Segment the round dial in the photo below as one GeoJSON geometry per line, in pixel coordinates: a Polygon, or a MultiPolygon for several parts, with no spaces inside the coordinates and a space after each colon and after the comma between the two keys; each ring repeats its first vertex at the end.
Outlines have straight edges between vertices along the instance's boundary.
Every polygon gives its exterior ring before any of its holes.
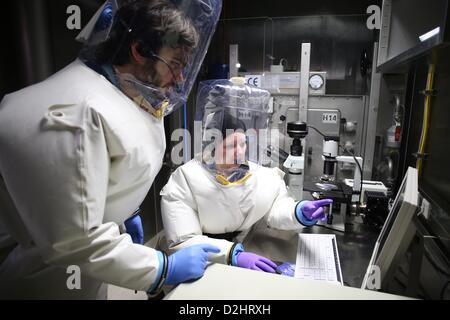
{"type": "Polygon", "coordinates": [[[309,84],[312,89],[316,90],[320,89],[323,85],[324,84],[324,80],[322,76],[317,74],[313,75],[312,75],[309,80],[309,84]]]}

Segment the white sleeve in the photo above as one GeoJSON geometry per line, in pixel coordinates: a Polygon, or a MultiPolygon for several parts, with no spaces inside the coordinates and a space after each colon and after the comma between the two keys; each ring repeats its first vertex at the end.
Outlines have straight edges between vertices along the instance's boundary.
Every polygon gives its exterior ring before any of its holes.
{"type": "Polygon", "coordinates": [[[156,250],[141,245],[133,244],[128,234],[120,234],[117,224],[112,222],[104,223],[104,211],[109,178],[110,159],[108,153],[106,140],[100,115],[83,103],[82,105],[59,105],[50,107],[48,113],[40,123],[40,128],[31,128],[37,132],[32,140],[29,135],[13,137],[18,139],[14,142],[23,145],[20,149],[11,145],[9,162],[2,162],[5,182],[22,220],[46,264],[62,266],[75,265],[79,266],[83,274],[100,281],[135,290],[148,290],[157,279],[159,262],[156,250]]]}
{"type": "Polygon", "coordinates": [[[215,239],[202,235],[202,229],[197,210],[197,205],[186,177],[183,172],[182,167],[179,167],[171,176],[168,182],[160,193],[161,197],[161,206],[162,218],[169,249],[171,253],[189,246],[202,243],[208,243],[217,247],[221,250],[218,254],[209,253],[209,260],[212,262],[227,264],[228,262],[230,251],[234,243],[226,240],[219,239],[215,239]]]}
{"type": "Polygon", "coordinates": [[[268,226],[275,229],[286,230],[291,230],[300,229],[303,227],[297,219],[295,213],[295,208],[298,202],[293,199],[289,194],[285,183],[283,179],[284,174],[279,168],[274,168],[273,177],[273,183],[278,186],[278,193],[270,211],[269,212],[266,217],[268,226]]]}

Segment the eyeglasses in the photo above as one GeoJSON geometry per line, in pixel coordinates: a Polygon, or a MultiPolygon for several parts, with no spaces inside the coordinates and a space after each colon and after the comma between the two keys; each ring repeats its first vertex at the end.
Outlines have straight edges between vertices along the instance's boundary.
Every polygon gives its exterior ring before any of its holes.
{"type": "Polygon", "coordinates": [[[154,58],[160,61],[166,65],[169,69],[176,84],[178,87],[179,83],[176,81],[177,77],[176,74],[182,74],[182,71],[184,67],[179,61],[171,60],[169,62],[160,56],[153,53],[152,56],[154,58]]]}

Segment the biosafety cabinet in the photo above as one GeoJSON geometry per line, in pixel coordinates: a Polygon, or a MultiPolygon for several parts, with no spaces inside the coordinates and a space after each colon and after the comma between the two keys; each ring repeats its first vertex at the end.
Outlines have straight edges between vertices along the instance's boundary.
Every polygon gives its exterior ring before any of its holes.
{"type": "MultiPolygon", "coordinates": [[[[294,16],[294,4],[285,16],[268,16],[228,18],[220,21],[216,37],[206,59],[209,64],[207,77],[245,77],[248,84],[268,89],[271,93],[269,128],[278,129],[277,143],[268,152],[279,168],[289,155],[292,139],[287,132],[287,124],[294,121],[305,121],[310,128],[304,142],[304,181],[315,181],[324,174],[324,135],[339,141],[338,156],[343,155],[343,148],[362,160],[363,191],[369,191],[371,182],[381,182],[384,188],[374,189],[364,201],[376,206],[385,201],[388,210],[409,166],[418,168],[420,203],[411,226],[414,235],[405,252],[399,252],[394,260],[398,268],[386,291],[415,297],[436,299],[449,297],[446,285],[450,272],[450,171],[448,164],[450,126],[450,93],[449,0],[385,0],[378,3],[379,29],[369,29],[366,23],[369,16],[378,11],[366,11],[351,15],[327,13],[294,16]],[[384,194],[378,198],[375,194],[380,191],[384,194]]],[[[358,169],[354,163],[337,162],[335,180],[351,180],[358,169]]],[[[363,212],[360,207],[353,213],[363,212]]]]}
{"type": "Polygon", "coordinates": [[[450,246],[450,171],[447,164],[449,155],[450,113],[449,103],[450,69],[450,27],[449,0],[426,1],[384,0],[382,5],[381,20],[375,78],[372,85],[371,97],[378,107],[376,135],[382,137],[383,132],[386,133],[380,148],[375,154],[374,161],[378,162],[377,177],[387,177],[398,190],[402,176],[410,165],[418,169],[420,200],[420,208],[410,227],[415,231],[415,235],[405,255],[397,258],[399,266],[390,290],[424,298],[449,299],[448,289],[450,246]],[[399,129],[401,134],[399,141],[393,140],[388,139],[390,128],[399,129]],[[392,120],[389,124],[389,112],[392,120]]]}

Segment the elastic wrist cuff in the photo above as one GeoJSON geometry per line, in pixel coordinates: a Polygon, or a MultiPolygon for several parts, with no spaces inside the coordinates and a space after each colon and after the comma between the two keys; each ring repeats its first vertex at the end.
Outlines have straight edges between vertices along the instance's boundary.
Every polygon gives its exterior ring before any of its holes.
{"type": "Polygon", "coordinates": [[[155,282],[147,292],[147,294],[151,296],[155,296],[159,294],[164,284],[167,277],[168,269],[168,259],[167,255],[163,252],[159,251],[157,251],[158,258],[160,263],[159,264],[158,273],[155,282]]]}
{"type": "Polygon", "coordinates": [[[294,210],[295,216],[298,222],[302,225],[307,227],[312,226],[315,224],[316,224],[317,220],[310,220],[306,218],[303,214],[302,210],[303,204],[307,201],[300,201],[302,202],[298,202],[294,210]]]}
{"type": "Polygon", "coordinates": [[[228,258],[229,265],[236,266],[237,264],[237,255],[245,250],[242,244],[240,243],[235,243],[230,250],[229,259],[228,258]]]}

